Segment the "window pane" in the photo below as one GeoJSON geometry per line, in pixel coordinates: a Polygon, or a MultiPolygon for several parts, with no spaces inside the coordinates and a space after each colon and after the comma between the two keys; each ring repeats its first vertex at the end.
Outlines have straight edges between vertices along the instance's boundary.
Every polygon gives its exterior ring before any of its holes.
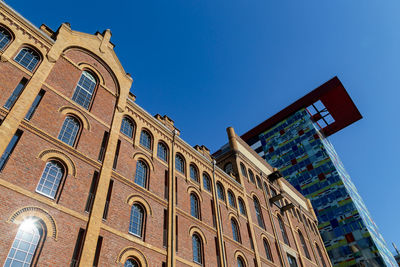
{"type": "Polygon", "coordinates": [[[200,219],[199,205],[199,201],[197,197],[193,194],[190,195],[190,199],[191,215],[194,217],[198,219],[200,219]]]}
{"type": "Polygon", "coordinates": [[[247,178],[247,172],[245,167],[241,162],[240,166],[241,170],[243,176],[247,178]]]}
{"type": "Polygon", "coordinates": [[[237,262],[238,267],[245,267],[244,261],[240,258],[239,259],[238,257],[237,262]]]}
{"type": "Polygon", "coordinates": [[[166,146],[162,143],[158,143],[157,154],[157,156],[161,159],[166,162],[167,160],[167,150],[166,146]]]}
{"type": "Polygon", "coordinates": [[[281,218],[279,217],[278,216],[278,220],[282,236],[285,244],[290,245],[289,242],[285,227],[283,222],[281,218]]]}
{"type": "Polygon", "coordinates": [[[140,140],[140,144],[144,146],[146,148],[150,150],[151,148],[151,137],[149,133],[145,131],[142,131],[141,133],[140,140]]]}
{"type": "Polygon", "coordinates": [[[133,138],[133,135],[134,125],[131,120],[127,119],[129,118],[124,117],[121,124],[121,130],[120,128],[121,133],[122,133],[131,138],[133,138]]]}
{"type": "Polygon", "coordinates": [[[218,198],[221,200],[225,200],[224,190],[221,184],[219,183],[217,183],[217,190],[218,198]]]}
{"type": "Polygon", "coordinates": [[[71,146],[73,146],[75,143],[76,138],[79,131],[80,125],[77,119],[74,118],[70,116],[67,116],[64,122],[61,130],[59,134],[58,139],[71,146]]]}
{"type": "Polygon", "coordinates": [[[263,228],[264,228],[264,220],[263,222],[261,207],[257,199],[255,198],[253,198],[256,214],[259,226],[263,228]]]}
{"type": "Polygon", "coordinates": [[[10,36],[9,32],[2,28],[0,28],[0,50],[1,50],[9,43],[11,39],[11,34],[10,36]]]}
{"type": "Polygon", "coordinates": [[[176,155],[175,160],[175,166],[176,170],[182,173],[184,173],[184,162],[182,158],[178,155],[176,155]]]}
{"type": "Polygon", "coordinates": [[[46,165],[42,175],[37,186],[36,191],[49,197],[54,198],[58,190],[58,188],[62,179],[64,175],[64,169],[62,165],[57,162],[53,161],[49,161],[46,165]]]}
{"type": "Polygon", "coordinates": [[[202,246],[200,238],[199,238],[196,234],[192,236],[192,241],[193,257],[193,261],[197,263],[202,264],[202,246]]]}
{"type": "Polygon", "coordinates": [[[136,260],[129,259],[125,262],[124,267],[139,267],[140,265],[138,264],[136,260]]]}
{"type": "Polygon", "coordinates": [[[272,256],[272,255],[269,244],[264,238],[263,243],[264,243],[264,247],[267,259],[271,261],[273,261],[272,256]]]}
{"type": "Polygon", "coordinates": [[[142,231],[144,215],[144,211],[143,210],[139,205],[135,204],[134,204],[131,209],[130,223],[129,226],[129,232],[137,236],[142,237],[142,231]]]}
{"type": "Polygon", "coordinates": [[[6,148],[3,154],[0,159],[0,171],[3,169],[10,156],[16,145],[18,141],[22,134],[22,132],[23,131],[17,130],[16,134],[13,136],[10,142],[6,148]]]}
{"type": "Polygon", "coordinates": [[[203,174],[203,185],[204,189],[210,192],[211,192],[211,182],[209,177],[205,174],[203,174]]]}
{"type": "Polygon", "coordinates": [[[236,208],[236,203],[235,198],[232,192],[230,191],[228,191],[228,198],[229,204],[231,207],[236,208]]]}
{"type": "Polygon", "coordinates": [[[192,165],[190,165],[190,178],[195,181],[198,182],[199,182],[198,180],[198,176],[197,169],[192,165]]]}
{"type": "Polygon", "coordinates": [[[88,109],[91,102],[92,96],[97,83],[95,78],[88,72],[87,71],[83,71],[81,76],[75,89],[74,96],[73,94],[72,100],[73,100],[80,105],[86,109],[88,109]]]}
{"type": "Polygon", "coordinates": [[[44,96],[45,92],[44,90],[40,90],[39,94],[36,97],[30,108],[25,117],[26,120],[30,120],[31,119],[39,104],[43,96],[44,96]]]}
{"type": "Polygon", "coordinates": [[[13,91],[11,95],[7,100],[4,106],[4,108],[8,110],[11,109],[22,92],[27,82],[27,80],[26,79],[22,79],[21,81],[13,91]]]}
{"type": "Polygon", "coordinates": [[[246,215],[246,211],[245,206],[243,200],[239,198],[239,206],[240,212],[242,215],[246,215]]]}
{"type": "Polygon", "coordinates": [[[26,219],[20,226],[6,260],[4,267],[25,266],[30,266],[32,261],[33,255],[35,254],[41,235],[33,219],[26,219]]]}
{"type": "Polygon", "coordinates": [[[147,166],[144,162],[140,161],[137,162],[135,178],[135,183],[142,187],[146,188],[147,180],[147,166]]]}
{"type": "Polygon", "coordinates": [[[236,222],[232,218],[231,222],[231,226],[232,230],[233,238],[235,241],[240,242],[240,236],[238,226],[236,222]]]}
{"type": "Polygon", "coordinates": [[[40,59],[40,57],[38,53],[33,50],[29,48],[24,48],[22,49],[21,49],[17,56],[16,56],[14,60],[22,66],[28,70],[31,71],[35,68],[38,63],[40,59]]]}

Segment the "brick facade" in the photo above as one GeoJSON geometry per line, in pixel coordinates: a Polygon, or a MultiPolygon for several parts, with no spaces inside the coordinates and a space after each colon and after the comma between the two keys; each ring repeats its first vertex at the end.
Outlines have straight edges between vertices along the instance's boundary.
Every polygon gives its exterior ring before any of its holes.
{"type": "Polygon", "coordinates": [[[37,29],[4,3],[0,1],[0,29],[8,32],[12,37],[9,43],[0,50],[0,154],[6,160],[0,174],[0,259],[6,260],[18,230],[26,220],[34,220],[35,226],[43,231],[32,260],[32,266],[123,266],[128,259],[134,259],[142,266],[236,266],[239,256],[247,266],[289,266],[287,254],[293,256],[299,266],[324,266],[316,249],[318,243],[325,266],[331,266],[316,227],[316,219],[310,203],[283,179],[239,138],[232,129],[228,129],[229,143],[213,155],[203,146],[191,147],[179,137],[179,131],[173,127],[173,121],[166,116],[152,116],[137,105],[129,92],[132,80],[125,72],[114,53],[109,31],[93,35],[72,31],[68,24],[63,24],[55,33],[45,26],[37,29]],[[49,161],[58,161],[65,170],[54,198],[41,193],[37,186],[49,161]],[[97,81],[89,108],[85,109],[72,99],[83,70],[90,72],[97,81]],[[14,60],[20,49],[29,44],[40,56],[40,61],[32,73],[14,60]],[[74,145],[70,146],[60,140],[58,136],[67,116],[75,117],[80,125],[74,145]],[[140,205],[144,212],[142,236],[129,233],[132,205],[140,205]],[[27,78],[28,82],[10,110],[3,107],[22,78],[27,78]],[[147,183],[143,187],[134,182],[139,160],[147,166],[147,183]],[[127,117],[135,124],[132,139],[120,132],[121,121],[127,117]],[[194,261],[192,243],[193,234],[201,239],[201,265],[194,261]],[[30,120],[23,119],[41,89],[45,93],[30,120]],[[200,220],[191,215],[191,192],[199,198],[200,220]],[[5,153],[16,131],[23,132],[8,158],[5,153]],[[157,157],[158,142],[163,142],[167,147],[167,162],[157,157]],[[139,142],[143,129],[151,135],[151,150],[139,142]],[[185,173],[175,170],[175,156],[178,152],[183,157],[185,173]],[[265,227],[259,226],[254,204],[255,197],[259,202],[265,227]],[[284,244],[277,216],[282,218],[289,240],[289,245],[284,244]],[[231,220],[237,221],[241,242],[233,240],[231,220]],[[217,200],[216,182],[224,187],[225,200],[217,200]],[[298,230],[303,234],[310,257],[306,257],[299,238],[298,230]],[[190,164],[197,168],[198,182],[190,178],[190,164]],[[98,173],[97,188],[89,198],[94,174],[98,173]],[[261,180],[261,188],[251,181],[248,170],[261,180]],[[236,207],[231,207],[228,202],[228,190],[235,196],[236,207]],[[211,192],[204,188],[203,174],[210,178],[211,192]],[[264,240],[269,243],[272,260],[268,260],[264,247],[264,240]],[[234,168],[229,175],[222,170],[229,161],[234,168]],[[238,205],[239,196],[243,201],[246,213],[240,213],[238,205]],[[271,187],[276,190],[279,200],[272,202],[271,187]],[[104,143],[104,160],[98,158],[104,143]],[[78,242],[80,229],[84,231],[82,242],[78,242]],[[244,164],[247,175],[241,173],[240,164],[244,164]],[[103,142],[104,132],[108,132],[108,142],[103,142]],[[117,150],[118,160],[113,167],[117,150]],[[93,207],[87,211],[89,201],[93,207]],[[109,195],[110,181],[113,189],[109,195]]]}

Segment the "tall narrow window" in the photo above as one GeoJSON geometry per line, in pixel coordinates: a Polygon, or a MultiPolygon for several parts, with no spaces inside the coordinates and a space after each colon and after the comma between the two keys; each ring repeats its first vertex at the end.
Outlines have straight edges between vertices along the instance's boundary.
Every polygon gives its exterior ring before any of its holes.
{"type": "Polygon", "coordinates": [[[98,173],[96,170],[93,175],[93,176],[92,180],[88,197],[87,202],[85,207],[85,211],[90,213],[91,212],[94,200],[97,189],[98,181],[98,173]]]}
{"type": "Polygon", "coordinates": [[[146,188],[147,186],[148,168],[146,164],[141,160],[137,161],[135,177],[135,183],[140,186],[146,188]]]}
{"type": "Polygon", "coordinates": [[[225,198],[225,195],[223,186],[218,181],[217,186],[217,191],[218,199],[223,200],[224,202],[225,198]]]}
{"type": "Polygon", "coordinates": [[[191,215],[196,218],[199,219],[200,219],[200,203],[198,197],[193,193],[191,193],[190,196],[190,203],[191,215]]]}
{"type": "Polygon", "coordinates": [[[138,260],[133,259],[129,259],[125,262],[124,267],[140,267],[140,264],[136,261],[138,260]]]}
{"type": "Polygon", "coordinates": [[[102,236],[98,236],[97,244],[96,246],[95,255],[93,263],[93,267],[98,267],[98,263],[99,261],[100,255],[102,244],[103,238],[102,236]]]}
{"type": "Polygon", "coordinates": [[[105,154],[106,148],[108,143],[109,133],[108,131],[105,131],[103,135],[103,137],[100,150],[99,152],[98,161],[103,162],[105,154]]]}
{"type": "Polygon", "coordinates": [[[298,231],[300,241],[305,255],[308,259],[310,259],[310,255],[305,241],[304,237],[300,231],[298,231]]]}
{"type": "Polygon", "coordinates": [[[249,169],[249,173],[248,171],[249,175],[250,181],[255,184],[255,180],[253,172],[250,170],[249,169]]]}
{"type": "Polygon", "coordinates": [[[237,259],[237,266],[240,267],[246,267],[246,266],[243,259],[239,256],[237,259]]]}
{"type": "Polygon", "coordinates": [[[288,254],[287,255],[289,266],[290,267],[298,267],[297,263],[296,258],[288,254]]]}
{"type": "Polygon", "coordinates": [[[211,181],[209,177],[206,173],[203,173],[203,185],[204,189],[210,192],[211,192],[211,181]]]}
{"type": "Polygon", "coordinates": [[[243,176],[247,178],[248,176],[247,175],[247,171],[243,163],[240,163],[241,172],[243,176]]]}
{"type": "Polygon", "coordinates": [[[92,100],[93,95],[97,82],[93,75],[87,71],[83,71],[76,87],[72,98],[76,103],[80,105],[86,109],[89,109],[90,104],[92,100]]]}
{"type": "Polygon", "coordinates": [[[164,199],[168,200],[169,198],[169,174],[168,170],[165,170],[164,185],[164,199]]]}
{"type": "Polygon", "coordinates": [[[178,239],[179,241],[178,236],[178,232],[179,234],[178,229],[179,231],[178,222],[179,222],[178,219],[178,215],[176,215],[175,220],[176,224],[175,225],[175,233],[176,247],[176,251],[178,251],[178,239]]]}
{"type": "Polygon", "coordinates": [[[134,124],[130,118],[124,117],[122,120],[120,131],[122,133],[130,138],[133,138],[134,124]]]}
{"type": "Polygon", "coordinates": [[[79,230],[78,236],[76,241],[74,250],[72,258],[70,267],[77,267],[79,263],[79,260],[81,255],[83,244],[85,232],[85,230],[81,228],[79,230]]]}
{"type": "Polygon", "coordinates": [[[0,28],[0,51],[2,51],[8,44],[11,41],[12,37],[10,33],[5,29],[1,27],[0,28]]]}
{"type": "Polygon", "coordinates": [[[246,210],[245,205],[243,199],[242,200],[239,196],[238,200],[240,213],[243,215],[246,215],[246,210]]]}
{"type": "Polygon", "coordinates": [[[143,231],[143,227],[144,223],[145,215],[144,209],[138,204],[134,204],[131,209],[130,221],[129,226],[129,231],[130,233],[139,237],[142,237],[143,231]]]}
{"type": "Polygon", "coordinates": [[[216,253],[217,263],[217,267],[221,267],[220,259],[219,246],[218,239],[219,238],[215,237],[214,238],[216,253]]]}
{"type": "Polygon", "coordinates": [[[166,145],[161,142],[159,142],[157,148],[157,154],[158,158],[166,162],[167,162],[168,156],[168,151],[166,145]]]}
{"type": "Polygon", "coordinates": [[[193,234],[192,239],[193,260],[196,263],[202,265],[203,263],[203,250],[201,238],[196,234],[193,234]]]}
{"type": "Polygon", "coordinates": [[[166,209],[164,209],[163,224],[163,246],[166,247],[167,247],[168,233],[168,213],[166,209]]]}
{"type": "Polygon", "coordinates": [[[315,244],[319,258],[320,261],[323,267],[326,267],[326,264],[323,256],[319,246],[317,245],[319,244],[315,244]]]}
{"type": "Polygon", "coordinates": [[[251,249],[255,250],[254,249],[254,245],[253,238],[251,232],[249,223],[247,221],[247,226],[246,224],[248,233],[251,249]]]}
{"type": "Polygon", "coordinates": [[[258,224],[261,228],[265,228],[264,220],[263,219],[261,207],[259,202],[257,198],[255,197],[253,197],[253,199],[256,215],[258,223],[258,224]]]}
{"type": "Polygon", "coordinates": [[[29,121],[32,117],[38,106],[45,93],[45,91],[44,90],[40,90],[39,94],[36,97],[30,108],[25,117],[26,118],[24,119],[29,121]]]}
{"type": "Polygon", "coordinates": [[[198,182],[199,182],[198,173],[197,169],[192,163],[190,166],[190,177],[193,181],[198,182]]]}
{"type": "Polygon", "coordinates": [[[4,108],[8,110],[12,108],[18,98],[22,92],[26,85],[28,80],[25,78],[23,78],[13,91],[11,95],[7,100],[4,106],[4,108]]]}
{"type": "Polygon", "coordinates": [[[178,154],[176,154],[175,159],[175,167],[178,172],[179,170],[179,172],[184,174],[185,172],[184,161],[182,157],[178,154]]]}
{"type": "Polygon", "coordinates": [[[14,59],[15,61],[25,68],[30,71],[33,71],[37,65],[40,60],[40,57],[38,53],[32,49],[27,47],[23,48],[22,48],[14,59]]]}
{"type": "Polygon", "coordinates": [[[151,150],[152,145],[151,143],[152,141],[151,136],[148,132],[143,130],[141,133],[140,140],[140,144],[147,149],[151,150]]]}
{"type": "Polygon", "coordinates": [[[22,134],[22,131],[18,129],[7,146],[3,154],[0,159],[0,172],[2,171],[10,156],[19,140],[22,134]]]}
{"type": "Polygon", "coordinates": [[[229,204],[232,208],[236,208],[236,202],[235,197],[232,191],[228,190],[228,200],[229,204]]]}
{"type": "Polygon", "coordinates": [[[115,152],[115,154],[113,164],[113,170],[116,170],[117,167],[119,154],[121,142],[122,141],[118,140],[117,145],[115,152]]]}
{"type": "Polygon", "coordinates": [[[216,227],[216,220],[215,211],[214,202],[211,198],[211,208],[213,223],[213,227],[216,227]]]}
{"type": "Polygon", "coordinates": [[[108,215],[108,212],[110,204],[112,192],[113,186],[113,180],[110,180],[107,194],[105,205],[103,213],[103,219],[106,220],[108,215]]]}
{"type": "Polygon", "coordinates": [[[240,233],[239,229],[238,224],[234,219],[231,219],[231,225],[233,238],[235,241],[240,243],[241,241],[240,233]]]}
{"type": "Polygon", "coordinates": [[[263,243],[265,251],[266,257],[268,260],[273,262],[273,260],[271,250],[268,242],[264,237],[263,242],[263,243]]]}
{"type": "Polygon", "coordinates": [[[256,176],[257,185],[261,190],[262,188],[262,184],[261,180],[259,176],[256,176]]]}
{"type": "Polygon", "coordinates": [[[35,222],[33,218],[28,218],[22,222],[19,228],[5,262],[3,267],[26,266],[31,266],[33,258],[37,251],[38,245],[43,235],[43,229],[41,228],[39,223],[35,222]]]}
{"type": "Polygon", "coordinates": [[[278,217],[278,221],[282,237],[285,244],[290,245],[288,237],[286,231],[284,223],[282,220],[282,219],[279,215],[278,217]]]}
{"type": "Polygon", "coordinates": [[[71,116],[67,116],[64,122],[58,137],[58,139],[67,144],[73,147],[75,143],[80,129],[80,125],[79,121],[75,118],[71,116]]]}
{"type": "Polygon", "coordinates": [[[54,199],[58,190],[59,186],[64,175],[64,168],[59,162],[55,161],[49,161],[46,165],[39,182],[36,189],[37,192],[54,199]]]}

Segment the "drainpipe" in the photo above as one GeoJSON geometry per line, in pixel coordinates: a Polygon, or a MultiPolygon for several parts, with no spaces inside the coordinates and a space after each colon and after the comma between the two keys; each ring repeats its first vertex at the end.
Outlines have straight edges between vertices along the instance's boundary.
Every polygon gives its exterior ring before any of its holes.
{"type": "Polygon", "coordinates": [[[219,205],[219,201],[216,193],[217,191],[215,175],[216,163],[215,159],[212,160],[213,168],[212,176],[213,190],[214,205],[217,215],[216,213],[217,219],[217,227],[219,238],[218,237],[219,242],[220,252],[220,259],[222,259],[222,267],[226,267],[227,265],[225,257],[225,249],[223,241],[223,237],[221,220],[219,205]]]}

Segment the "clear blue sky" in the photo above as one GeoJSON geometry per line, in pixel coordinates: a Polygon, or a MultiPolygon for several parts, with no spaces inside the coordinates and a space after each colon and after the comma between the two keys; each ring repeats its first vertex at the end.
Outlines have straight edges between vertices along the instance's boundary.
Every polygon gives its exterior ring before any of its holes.
{"type": "Polygon", "coordinates": [[[242,134],[248,130],[334,76],[338,76],[363,115],[363,119],[331,137],[332,141],[387,243],[396,242],[400,247],[400,214],[399,210],[400,194],[400,178],[398,172],[400,146],[399,142],[400,54],[400,2],[396,0],[333,0],[329,1],[313,0],[304,1],[294,0],[173,0],[79,1],[73,0],[60,2],[47,0],[26,1],[8,0],[6,2],[37,26],[44,23],[55,30],[63,22],[70,22],[73,30],[92,33],[110,28],[113,34],[112,40],[116,45],[115,49],[125,69],[134,79],[133,92],[137,97],[137,103],[152,114],[166,114],[175,120],[176,125],[182,132],[182,136],[190,145],[204,144],[214,151],[227,142],[226,127],[233,126],[238,134],[242,134]]]}

